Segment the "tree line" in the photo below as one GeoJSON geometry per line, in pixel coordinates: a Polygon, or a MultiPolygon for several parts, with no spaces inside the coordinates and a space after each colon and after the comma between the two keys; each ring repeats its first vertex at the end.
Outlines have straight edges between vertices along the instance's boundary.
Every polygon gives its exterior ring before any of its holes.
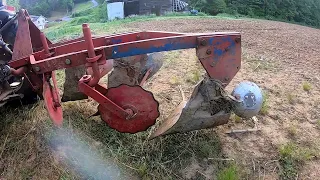
{"type": "Polygon", "coordinates": [[[56,10],[61,11],[70,12],[73,8],[75,3],[84,2],[89,0],[7,0],[7,4],[14,6],[18,9],[21,8],[27,9],[29,13],[33,15],[37,15],[50,16],[51,12],[56,10]]]}
{"type": "Polygon", "coordinates": [[[288,21],[295,22],[312,26],[316,27],[320,27],[320,0],[190,0],[189,2],[190,6],[195,8],[201,11],[212,15],[216,15],[220,13],[225,13],[237,15],[243,15],[251,17],[262,17],[267,19],[288,21]]]}
{"type": "MultiPolygon", "coordinates": [[[[260,17],[273,20],[279,20],[286,21],[295,22],[316,27],[320,27],[320,0],[189,0],[188,2],[191,7],[211,15],[216,15],[220,13],[224,13],[236,15],[242,15],[255,18],[260,17]]],[[[30,14],[39,15],[50,16],[51,11],[57,11],[55,10],[70,12],[73,8],[75,3],[83,2],[89,0],[7,0],[8,4],[13,5],[18,8],[23,8],[27,9],[30,14]]],[[[98,0],[98,2],[103,2],[103,0],[98,0]]]]}

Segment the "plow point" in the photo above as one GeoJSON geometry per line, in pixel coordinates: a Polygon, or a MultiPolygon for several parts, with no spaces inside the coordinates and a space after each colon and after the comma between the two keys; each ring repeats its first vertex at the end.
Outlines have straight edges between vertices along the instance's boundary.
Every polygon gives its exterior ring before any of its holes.
{"type": "Polygon", "coordinates": [[[150,139],[160,136],[170,134],[179,133],[183,133],[195,130],[210,128],[225,124],[228,122],[230,116],[231,108],[231,104],[227,99],[222,96],[223,95],[221,90],[214,80],[206,78],[198,84],[195,88],[189,101],[182,101],[179,105],[173,112],[160,126],[155,132],[151,134],[150,139]]]}

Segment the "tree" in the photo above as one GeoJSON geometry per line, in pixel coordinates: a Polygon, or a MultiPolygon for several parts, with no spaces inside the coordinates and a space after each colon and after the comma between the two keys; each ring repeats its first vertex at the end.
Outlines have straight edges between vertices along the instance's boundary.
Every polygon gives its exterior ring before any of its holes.
{"type": "Polygon", "coordinates": [[[60,2],[61,8],[62,6],[65,10],[66,8],[67,13],[73,9],[74,5],[74,4],[73,0],[60,0],[60,2]]]}
{"type": "Polygon", "coordinates": [[[218,15],[216,14],[221,13],[225,12],[226,8],[226,4],[224,0],[191,0],[190,2],[190,6],[199,10],[206,13],[213,15],[218,15]]]}
{"type": "Polygon", "coordinates": [[[17,9],[21,8],[20,7],[19,0],[7,0],[7,4],[11,6],[13,6],[17,9]]]}

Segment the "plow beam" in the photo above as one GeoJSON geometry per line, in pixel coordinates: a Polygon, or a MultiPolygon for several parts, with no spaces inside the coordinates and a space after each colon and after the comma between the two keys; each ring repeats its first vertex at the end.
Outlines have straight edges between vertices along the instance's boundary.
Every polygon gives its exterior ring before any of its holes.
{"type": "MultiPolygon", "coordinates": [[[[147,35],[142,35],[143,31],[138,37],[137,33],[111,36],[112,37],[103,37],[92,39],[94,47],[94,51],[97,56],[105,57],[99,59],[98,63],[102,64],[109,59],[114,59],[132,56],[142,55],[150,53],[176,50],[183,49],[197,48],[197,54],[201,62],[211,78],[217,79],[224,83],[225,85],[228,84],[240,68],[241,62],[241,46],[240,44],[241,38],[239,33],[223,33],[201,34],[182,34],[151,32],[146,32],[147,35]],[[148,39],[140,40],[140,38],[145,36],[149,37],[148,39]]],[[[41,74],[54,71],[60,69],[69,68],[88,64],[87,58],[89,54],[85,41],[81,40],[70,44],[54,47],[49,50],[52,54],[52,56],[44,59],[45,51],[40,51],[33,54],[35,61],[31,62],[29,57],[14,60],[9,63],[11,67],[16,68],[27,65],[30,65],[36,74],[41,74]]]]}
{"type": "MultiPolygon", "coordinates": [[[[153,73],[154,67],[145,68],[148,63],[148,54],[158,52],[186,49],[195,49],[198,58],[207,73],[207,77],[197,85],[189,101],[182,102],[172,115],[168,118],[152,136],[152,138],[162,135],[213,127],[227,123],[235,101],[224,93],[224,87],[228,85],[241,67],[241,35],[235,32],[207,33],[181,33],[152,31],[148,32],[134,32],[98,37],[92,37],[88,23],[83,25],[83,37],[69,41],[53,44],[39,31],[31,21],[26,11],[21,10],[18,18],[19,26],[12,59],[8,65],[15,70],[23,67],[32,87],[43,95],[50,116],[57,125],[62,125],[63,116],[54,71],[76,67],[83,66],[88,74],[83,76],[78,83],[78,88],[81,93],[94,99],[99,103],[98,111],[104,121],[111,127],[121,132],[132,133],[143,131],[154,124],[159,116],[159,104],[155,99],[151,92],[145,90],[141,87],[148,77],[153,73]],[[111,65],[122,63],[121,58],[127,58],[124,62],[132,65],[140,61],[138,69],[142,69],[146,74],[132,73],[141,82],[130,84],[124,82],[111,84],[109,88],[99,84],[99,80],[111,70],[111,65]]],[[[255,105],[255,99],[251,93],[250,98],[245,101],[255,105]]],[[[118,75],[111,75],[111,79],[116,79],[122,74],[120,70],[118,75]]]]}

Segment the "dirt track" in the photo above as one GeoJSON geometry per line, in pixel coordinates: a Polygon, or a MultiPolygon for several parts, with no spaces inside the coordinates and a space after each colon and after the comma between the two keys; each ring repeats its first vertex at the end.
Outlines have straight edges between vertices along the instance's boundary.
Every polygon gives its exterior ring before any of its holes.
{"type": "MultiPolygon", "coordinates": [[[[160,21],[132,23],[125,27],[134,30],[151,30],[185,32],[194,32],[234,31],[241,32],[243,52],[241,70],[228,88],[231,92],[234,85],[243,80],[250,80],[256,82],[268,96],[268,110],[265,116],[258,116],[261,133],[239,134],[234,137],[226,136],[225,132],[231,129],[244,129],[253,127],[251,120],[245,120],[240,123],[231,122],[217,130],[223,144],[224,153],[246,167],[245,171],[249,174],[248,179],[264,178],[269,179],[277,179],[279,174],[279,147],[288,142],[294,142],[306,148],[313,148],[320,152],[320,130],[315,121],[320,120],[320,30],[296,25],[278,22],[259,20],[235,20],[205,19],[177,19],[160,21]],[[304,91],[302,86],[305,82],[309,82],[313,88],[308,92],[304,91]]],[[[169,64],[163,68],[147,88],[155,93],[161,105],[162,119],[182,100],[176,84],[181,84],[183,88],[189,94],[191,90],[187,77],[199,69],[194,51],[188,50],[169,54],[169,64]]],[[[315,179],[320,177],[320,161],[315,157],[308,161],[299,172],[299,178],[306,179],[315,179]]],[[[189,171],[198,171],[207,172],[210,178],[210,168],[202,165],[190,165],[189,171]]],[[[192,177],[190,174],[184,178],[192,177]]]]}

